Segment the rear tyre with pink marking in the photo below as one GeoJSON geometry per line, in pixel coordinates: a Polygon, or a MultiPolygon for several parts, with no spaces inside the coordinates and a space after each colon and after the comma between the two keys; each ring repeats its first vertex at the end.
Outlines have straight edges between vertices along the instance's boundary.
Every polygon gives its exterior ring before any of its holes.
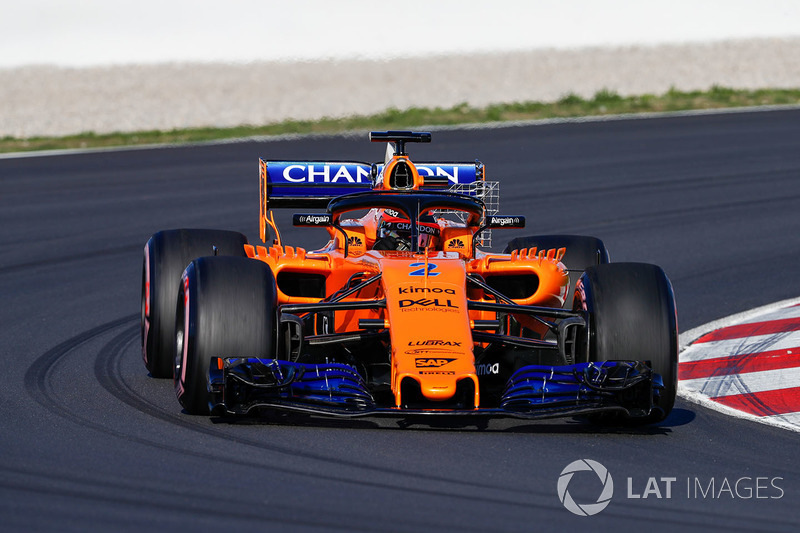
{"type": "Polygon", "coordinates": [[[177,229],[156,232],[145,244],[142,280],[141,303],[141,329],[142,353],[146,368],[150,371],[151,376],[157,378],[172,378],[175,325],[175,305],[182,273],[190,261],[198,257],[214,255],[215,251],[219,255],[225,255],[247,257],[243,246],[248,243],[246,237],[240,233],[231,231],[199,229],[177,229]]]}

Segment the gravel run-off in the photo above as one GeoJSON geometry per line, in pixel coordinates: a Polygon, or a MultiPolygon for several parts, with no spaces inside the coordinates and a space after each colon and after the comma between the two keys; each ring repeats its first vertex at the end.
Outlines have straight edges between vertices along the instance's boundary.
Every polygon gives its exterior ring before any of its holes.
{"type": "Polygon", "coordinates": [[[312,119],[376,113],[391,108],[450,107],[464,102],[474,106],[523,101],[554,101],[570,93],[588,97],[605,88],[623,95],[661,94],[673,87],[680,90],[707,89],[714,85],[744,89],[800,87],[800,38],[778,38],[693,44],[546,50],[393,59],[386,61],[342,60],[313,62],[207,63],[149,64],[83,68],[36,66],[0,69],[0,137],[56,136],[85,132],[100,133],[199,127],[224,127],[267,124],[289,119],[312,119]]]}

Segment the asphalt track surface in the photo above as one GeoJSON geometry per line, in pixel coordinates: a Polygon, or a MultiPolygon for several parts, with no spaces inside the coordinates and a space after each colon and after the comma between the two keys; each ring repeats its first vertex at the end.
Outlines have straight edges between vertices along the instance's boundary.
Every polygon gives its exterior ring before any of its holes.
{"type": "MultiPolygon", "coordinates": [[[[679,399],[671,416],[658,427],[610,429],[571,419],[531,423],[515,420],[494,421],[484,428],[460,424],[399,426],[396,421],[268,417],[234,423],[181,413],[170,382],[149,378],[140,358],[139,305],[143,246],[150,233],[170,227],[215,227],[242,231],[255,243],[257,230],[257,159],[381,159],[383,148],[360,137],[337,137],[0,160],[0,296],[0,363],[0,517],[3,530],[207,530],[231,527],[259,531],[526,531],[571,529],[726,530],[797,530],[800,525],[800,472],[797,433],[727,417],[679,399]],[[614,498],[605,510],[593,517],[575,517],[560,504],[555,485],[564,466],[583,457],[603,463],[615,480],[614,498]],[[642,495],[651,476],[657,479],[662,497],[631,499],[627,494],[642,495]],[[676,477],[668,500],[662,477],[676,477]]],[[[438,132],[431,145],[410,147],[416,159],[483,160],[491,177],[501,180],[503,213],[528,215],[528,234],[565,232],[596,235],[605,240],[614,261],[633,260],[661,264],[674,284],[683,331],[730,314],[800,294],[796,273],[800,258],[800,111],[764,112],[438,132]]],[[[592,504],[600,493],[600,481],[585,472],[568,486],[572,497],[592,504]]],[[[322,241],[320,230],[284,228],[284,239],[309,246],[322,241]]],[[[498,243],[524,232],[495,233],[498,243]]]]}

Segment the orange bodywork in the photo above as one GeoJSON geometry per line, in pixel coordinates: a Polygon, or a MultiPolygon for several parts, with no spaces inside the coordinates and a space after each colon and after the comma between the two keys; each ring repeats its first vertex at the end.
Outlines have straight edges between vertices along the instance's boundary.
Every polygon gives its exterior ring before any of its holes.
{"type": "MultiPolygon", "coordinates": [[[[334,332],[356,332],[363,329],[359,322],[365,318],[383,326],[389,332],[390,382],[396,408],[403,405],[404,383],[413,379],[425,400],[436,402],[452,399],[462,381],[471,381],[470,391],[474,390],[474,408],[480,407],[480,389],[475,363],[472,329],[477,321],[498,321],[498,312],[469,310],[467,301],[496,302],[496,298],[478,287],[468,286],[467,277],[471,275],[486,280],[509,276],[536,281],[528,285],[530,293],[514,295],[513,304],[562,308],[570,280],[561,259],[565,250],[524,250],[506,254],[485,253],[475,248],[473,236],[480,230],[476,221],[461,224],[438,217],[439,235],[436,248],[419,251],[380,251],[372,249],[378,237],[379,210],[373,209],[357,218],[336,220],[337,226],[326,226],[331,238],[325,247],[314,252],[282,245],[268,207],[267,163],[260,161],[260,235],[266,243],[269,226],[275,231],[276,237],[272,246],[246,246],[247,256],[267,263],[277,279],[278,305],[322,303],[357,277],[362,280],[381,275],[379,280],[337,302],[386,301],[380,308],[335,310],[334,332]],[[298,294],[298,283],[284,283],[285,279],[307,280],[310,275],[324,280],[324,293],[313,297],[298,294]]],[[[403,189],[413,192],[423,188],[424,180],[406,154],[399,154],[386,161],[383,173],[388,176],[399,166],[403,169],[403,189]]],[[[544,337],[548,326],[526,315],[511,315],[518,323],[544,337]]],[[[374,191],[391,191],[390,182],[380,175],[373,185],[374,191]]]]}
{"type": "MultiPolygon", "coordinates": [[[[323,275],[325,279],[325,292],[327,296],[344,286],[353,275],[363,273],[367,276],[382,274],[380,281],[342,301],[375,300],[386,299],[385,309],[336,311],[335,331],[359,331],[359,319],[382,319],[390,332],[391,352],[391,385],[397,407],[402,404],[401,386],[404,379],[416,380],[425,399],[433,401],[448,400],[455,394],[458,381],[473,380],[475,393],[474,406],[480,406],[480,391],[474,362],[471,326],[476,320],[495,320],[497,313],[467,310],[467,300],[494,301],[479,289],[467,288],[466,274],[477,274],[484,278],[513,275],[534,275],[538,280],[536,291],[524,298],[514,299],[515,304],[561,307],[567,294],[568,274],[560,260],[563,250],[526,250],[512,255],[475,253],[473,258],[459,251],[429,251],[425,253],[367,250],[374,240],[375,228],[345,226],[349,244],[345,258],[343,236],[336,234],[324,250],[313,252],[289,246],[247,247],[248,255],[269,264],[278,281],[278,304],[317,303],[323,299],[288,294],[282,290],[281,279],[286,273],[323,275]],[[357,247],[353,235],[362,240],[357,247]]],[[[514,315],[520,323],[544,334],[543,326],[524,315],[514,315]]],[[[463,241],[471,242],[470,228],[459,228],[463,241]]]]}

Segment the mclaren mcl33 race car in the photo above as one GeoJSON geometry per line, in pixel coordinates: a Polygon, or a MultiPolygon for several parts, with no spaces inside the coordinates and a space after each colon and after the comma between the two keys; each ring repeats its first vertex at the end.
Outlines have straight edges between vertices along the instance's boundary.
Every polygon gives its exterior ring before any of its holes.
{"type": "Polygon", "coordinates": [[[145,245],[142,293],[142,346],[145,365],[153,377],[173,378],[178,400],[188,414],[223,416],[274,409],[333,416],[494,416],[530,419],[591,414],[591,419],[650,423],[662,421],[673,408],[677,383],[677,320],[672,287],[661,267],[640,263],[612,263],[602,241],[590,236],[544,235],[512,239],[501,254],[488,251],[499,230],[525,227],[525,216],[498,213],[499,184],[487,180],[481,162],[412,162],[406,150],[408,143],[431,142],[431,133],[392,131],[370,133],[371,141],[388,143],[384,163],[260,160],[260,245],[251,245],[240,232],[201,229],[177,229],[156,232],[145,245]],[[324,228],[331,238],[313,252],[283,243],[271,210],[294,207],[293,226],[324,228]]]}

